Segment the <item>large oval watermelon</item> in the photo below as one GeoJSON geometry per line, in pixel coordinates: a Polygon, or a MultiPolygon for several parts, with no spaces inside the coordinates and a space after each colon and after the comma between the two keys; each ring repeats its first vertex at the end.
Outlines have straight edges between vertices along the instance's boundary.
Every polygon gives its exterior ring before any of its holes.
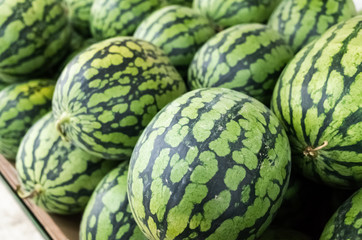
{"type": "Polygon", "coordinates": [[[45,80],[33,80],[23,83],[12,84],[3,89],[0,93],[0,154],[10,160],[14,160],[20,144],[21,140],[24,136],[29,128],[41,117],[51,110],[51,102],[54,90],[55,81],[45,80]]]}
{"type": "Polygon", "coordinates": [[[116,168],[107,174],[98,185],[91,197],[83,214],[80,229],[80,240],[145,240],[147,239],[140,230],[133,218],[128,202],[127,193],[127,179],[129,162],[125,161],[116,168]]]}
{"type": "Polygon", "coordinates": [[[95,38],[100,40],[118,36],[125,36],[132,35],[135,30],[140,23],[150,14],[161,6],[163,0],[94,0],[91,10],[90,23],[91,33],[95,38]]]}
{"type": "Polygon", "coordinates": [[[341,205],[327,223],[321,235],[320,240],[332,240],[336,239],[347,240],[358,240],[362,239],[362,189],[360,189],[355,193],[341,205]]]}
{"type": "Polygon", "coordinates": [[[188,84],[191,89],[207,87],[224,87],[243,92],[261,101],[265,104],[269,104],[274,86],[281,72],[286,64],[293,56],[293,51],[279,34],[267,26],[260,24],[242,24],[230,28],[219,33],[204,44],[196,54],[189,68],[188,84]]]}
{"type": "Polygon", "coordinates": [[[187,69],[195,53],[207,40],[215,34],[213,27],[210,21],[201,15],[196,11],[187,7],[174,5],[166,7],[154,12],[139,25],[134,34],[134,37],[139,38],[152,43],[161,48],[169,57],[172,63],[184,75],[186,75],[187,69]]]}
{"type": "Polygon", "coordinates": [[[16,165],[22,188],[22,198],[26,194],[39,206],[50,212],[61,214],[72,214],[82,211],[85,207],[93,191],[102,178],[117,165],[117,161],[107,161],[91,155],[62,140],[60,136],[54,128],[55,122],[53,115],[49,113],[42,118],[31,127],[25,136],[20,146],[16,161],[16,165]]]}
{"type": "Polygon", "coordinates": [[[289,64],[281,76],[275,88],[272,100],[272,109],[284,125],[291,143],[295,166],[307,177],[336,187],[353,188],[362,187],[362,75],[362,16],[358,16],[335,26],[330,29],[319,39],[301,50],[289,64]]]}
{"type": "Polygon", "coordinates": [[[193,0],[193,7],[198,10],[202,14],[206,16],[216,24],[222,28],[226,28],[231,26],[240,24],[245,23],[256,23],[254,22],[262,23],[266,21],[280,0],[264,0],[260,1],[246,0],[193,0]]]}
{"type": "Polygon", "coordinates": [[[21,75],[38,74],[46,70],[61,60],[69,43],[71,31],[64,8],[59,0],[1,0],[0,5],[0,72],[16,75],[21,75]]]}
{"type": "Polygon", "coordinates": [[[244,94],[228,89],[211,88],[195,90],[185,94],[161,110],[143,132],[135,148],[131,159],[128,180],[129,185],[128,193],[131,209],[140,228],[149,239],[229,239],[255,239],[267,228],[280,205],[289,180],[291,163],[288,139],[279,121],[263,104],[244,94]]]}
{"type": "Polygon", "coordinates": [[[269,19],[268,24],[270,27],[279,32],[293,49],[295,53],[304,46],[315,39],[318,38],[326,31],[335,24],[348,19],[355,15],[356,11],[353,1],[354,0],[283,0],[278,6],[269,19]]]}
{"type": "Polygon", "coordinates": [[[74,144],[91,153],[109,159],[129,158],[133,148],[140,134],[155,114],[165,105],[186,91],[185,83],[170,62],[167,56],[157,47],[147,42],[130,37],[118,37],[94,44],[75,57],[64,70],[57,83],[53,101],[53,111],[58,123],[58,128],[67,139],[71,140],[74,144]]]}

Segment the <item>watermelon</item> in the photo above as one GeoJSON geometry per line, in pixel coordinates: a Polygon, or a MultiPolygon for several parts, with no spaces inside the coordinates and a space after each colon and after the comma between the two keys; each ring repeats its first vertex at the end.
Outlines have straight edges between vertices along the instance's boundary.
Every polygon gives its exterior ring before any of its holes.
{"type": "Polygon", "coordinates": [[[330,219],[327,223],[321,235],[320,240],[340,239],[353,240],[358,240],[362,239],[362,189],[359,189],[348,199],[342,204],[330,219]]]}
{"type": "Polygon", "coordinates": [[[59,62],[65,54],[69,43],[71,33],[71,29],[68,23],[66,13],[61,1],[57,0],[1,0],[0,5],[0,72],[15,75],[25,75],[28,77],[31,75],[38,75],[59,62]]]}
{"type": "Polygon", "coordinates": [[[337,23],[348,19],[355,15],[356,11],[353,1],[354,0],[283,0],[278,6],[269,19],[268,24],[270,27],[279,32],[293,49],[296,52],[313,40],[320,37],[324,32],[337,23]]]}
{"type": "Polygon", "coordinates": [[[262,234],[269,224],[279,207],[288,184],[291,165],[289,142],[282,126],[269,109],[253,98],[233,90],[220,88],[210,88],[208,89],[198,89],[187,93],[175,100],[160,111],[143,132],[136,145],[130,161],[128,180],[128,197],[135,220],[148,239],[227,239],[254,239],[262,234]]]}
{"type": "Polygon", "coordinates": [[[134,220],[128,203],[127,192],[128,161],[125,161],[116,168],[107,174],[98,185],[91,197],[83,214],[80,229],[80,240],[138,240],[146,239],[134,220]]]}
{"type": "Polygon", "coordinates": [[[303,48],[293,59],[284,70],[274,90],[271,106],[274,112],[284,125],[291,143],[292,148],[294,165],[298,171],[308,178],[336,187],[356,189],[362,185],[362,83],[362,15],[336,25],[330,29],[317,40],[303,48]]]}
{"type": "Polygon", "coordinates": [[[280,0],[265,0],[261,1],[241,0],[193,0],[193,7],[197,10],[202,14],[207,17],[211,20],[222,29],[232,26],[244,23],[262,23],[266,21],[269,17],[275,7],[276,7],[280,0]]]}
{"type": "Polygon", "coordinates": [[[174,5],[166,7],[154,12],[139,25],[134,34],[134,37],[150,42],[161,48],[169,57],[173,65],[182,73],[186,76],[187,69],[196,51],[211,37],[215,34],[215,32],[211,23],[208,19],[202,16],[194,10],[187,7],[174,5]]]}
{"type": "Polygon", "coordinates": [[[191,89],[207,87],[221,87],[228,88],[245,93],[261,101],[265,104],[269,104],[275,83],[284,67],[293,56],[292,50],[284,40],[278,33],[264,25],[260,24],[242,24],[230,28],[219,33],[204,44],[196,54],[190,65],[188,75],[188,84],[191,89]]]}
{"type": "Polygon", "coordinates": [[[89,27],[90,14],[91,8],[94,0],[64,0],[67,6],[68,14],[69,19],[74,29],[82,35],[86,37],[90,36],[90,25],[89,27]]]}
{"type": "Polygon", "coordinates": [[[28,80],[30,79],[28,79],[24,76],[15,76],[3,73],[0,72],[0,84],[7,84],[7,85],[9,84],[23,82],[28,80]]]}
{"type": "Polygon", "coordinates": [[[72,214],[82,211],[85,207],[93,191],[102,178],[117,165],[117,161],[107,161],[91,155],[62,140],[54,127],[55,121],[52,113],[48,113],[33,125],[26,134],[19,148],[16,160],[16,167],[21,185],[20,196],[30,198],[39,206],[49,212],[61,214],[72,214]]]}
{"type": "Polygon", "coordinates": [[[100,40],[118,36],[128,36],[133,34],[137,27],[142,21],[145,18],[155,10],[161,7],[162,0],[95,0],[91,8],[90,25],[91,32],[93,37],[100,40]]]}
{"type": "Polygon", "coordinates": [[[48,80],[31,80],[27,82],[12,84],[3,89],[0,93],[0,154],[10,160],[14,160],[20,144],[21,140],[24,136],[29,128],[41,117],[51,110],[51,100],[54,92],[55,82],[48,80]]]}
{"type": "Polygon", "coordinates": [[[185,83],[170,62],[167,56],[157,47],[147,42],[130,37],[117,37],[94,44],[77,55],[64,69],[57,83],[53,100],[53,112],[57,121],[57,128],[65,138],[84,150],[101,157],[108,159],[124,159],[129,158],[140,134],[155,114],[165,105],[186,91],[185,83]]]}

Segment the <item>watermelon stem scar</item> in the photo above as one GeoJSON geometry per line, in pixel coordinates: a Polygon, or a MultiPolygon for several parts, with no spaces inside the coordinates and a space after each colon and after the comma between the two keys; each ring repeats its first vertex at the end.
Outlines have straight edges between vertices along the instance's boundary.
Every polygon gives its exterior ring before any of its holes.
{"type": "Polygon", "coordinates": [[[303,153],[305,156],[309,156],[314,158],[318,156],[318,151],[322,149],[328,145],[328,141],[324,141],[323,144],[315,148],[313,148],[310,146],[306,147],[306,148],[303,152],[303,153]]]}
{"type": "Polygon", "coordinates": [[[68,138],[67,140],[66,135],[62,126],[62,124],[66,123],[70,121],[70,118],[68,114],[67,113],[63,113],[60,118],[56,122],[56,129],[58,133],[59,133],[61,137],[64,141],[68,141],[68,138]]]}
{"type": "Polygon", "coordinates": [[[38,184],[36,184],[33,191],[27,193],[23,191],[19,185],[16,188],[16,192],[20,198],[25,199],[32,198],[38,195],[42,192],[42,187],[38,184]]]}

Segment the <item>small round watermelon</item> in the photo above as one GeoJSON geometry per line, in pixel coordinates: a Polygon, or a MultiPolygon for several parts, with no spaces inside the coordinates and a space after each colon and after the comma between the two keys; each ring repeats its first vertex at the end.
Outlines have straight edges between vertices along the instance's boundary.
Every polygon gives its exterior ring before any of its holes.
{"type": "Polygon", "coordinates": [[[330,240],[334,239],[349,240],[358,240],[362,239],[362,189],[359,189],[348,199],[342,204],[331,218],[327,223],[321,235],[320,240],[330,240]]]}
{"type": "Polygon", "coordinates": [[[106,175],[98,185],[91,197],[83,214],[80,229],[80,239],[83,240],[148,240],[147,239],[140,230],[133,218],[128,202],[127,193],[127,179],[129,162],[125,161],[106,175]]]}
{"type": "Polygon", "coordinates": [[[185,83],[166,55],[157,47],[150,43],[131,37],[117,37],[94,44],[84,50],[71,61],[64,69],[56,85],[53,101],[53,112],[57,121],[57,128],[63,137],[89,153],[108,159],[120,160],[129,158],[140,134],[156,113],[168,103],[182,94],[186,91],[185,83]]]}
{"type": "Polygon", "coordinates": [[[55,120],[52,113],[48,113],[31,127],[25,136],[19,148],[16,160],[16,167],[21,184],[20,197],[30,198],[39,206],[49,212],[61,214],[71,214],[81,212],[85,207],[90,197],[97,185],[107,173],[117,166],[117,161],[107,161],[91,155],[62,140],[61,137],[54,128],[55,120]]]}
{"type": "Polygon", "coordinates": [[[71,29],[68,23],[66,12],[60,0],[1,0],[0,5],[0,72],[15,75],[38,75],[59,62],[65,54],[70,41],[71,29]]]}
{"type": "Polygon", "coordinates": [[[284,70],[275,87],[271,103],[273,111],[281,121],[285,128],[291,143],[294,165],[303,175],[318,182],[322,182],[333,187],[355,189],[362,186],[362,78],[362,16],[357,16],[331,28],[318,39],[305,47],[297,54],[284,70]]]}
{"type": "Polygon", "coordinates": [[[163,0],[94,0],[91,10],[90,21],[90,28],[93,37],[100,40],[118,36],[128,36],[133,34],[139,24],[150,14],[157,9],[161,7],[163,0]]]}
{"type": "Polygon", "coordinates": [[[269,105],[274,86],[278,78],[284,67],[293,56],[292,49],[276,31],[262,24],[241,24],[225,30],[219,33],[204,44],[196,54],[190,65],[188,75],[188,86],[192,89],[208,87],[219,87],[228,88],[245,93],[257,99],[265,104],[269,105]]]}
{"type": "Polygon", "coordinates": [[[210,88],[191,91],[176,99],[160,111],[143,132],[132,154],[128,178],[128,196],[132,212],[138,225],[148,239],[195,239],[216,240],[255,239],[263,233],[278,210],[287,187],[291,169],[290,149],[288,139],[281,124],[268,108],[253,98],[233,90],[220,88],[210,88]]]}
{"type": "Polygon", "coordinates": [[[236,25],[244,23],[262,23],[266,21],[269,17],[275,7],[276,7],[280,0],[264,0],[260,1],[246,0],[193,0],[193,7],[197,10],[202,14],[207,17],[211,20],[217,25],[221,28],[225,28],[236,25]]]}
{"type": "Polygon", "coordinates": [[[51,105],[55,84],[55,82],[47,79],[35,79],[37,80],[32,80],[22,83],[15,83],[9,85],[0,91],[0,154],[9,160],[15,160],[19,145],[22,139],[30,127],[39,119],[51,110],[51,105]]]}
{"type": "Polygon", "coordinates": [[[183,71],[185,76],[189,65],[198,49],[210,38],[215,34],[213,27],[210,21],[195,10],[187,7],[174,5],[166,7],[154,12],[139,25],[134,34],[134,37],[148,41],[154,44],[162,49],[170,59],[173,65],[178,69],[181,74],[183,71]]]}

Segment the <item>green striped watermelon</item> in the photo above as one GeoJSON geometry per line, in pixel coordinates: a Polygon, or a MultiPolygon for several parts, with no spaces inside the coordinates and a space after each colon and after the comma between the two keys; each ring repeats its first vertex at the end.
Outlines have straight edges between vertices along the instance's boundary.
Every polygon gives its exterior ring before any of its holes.
{"type": "Polygon", "coordinates": [[[362,240],[362,189],[360,189],[355,193],[341,205],[335,213],[327,223],[321,235],[320,240],[330,240],[334,239],[347,240],[362,240]]]}
{"type": "Polygon", "coordinates": [[[53,115],[50,112],[34,124],[29,130],[25,136],[20,146],[16,161],[16,167],[22,187],[22,192],[21,197],[30,197],[39,206],[49,212],[61,214],[72,214],[82,211],[85,207],[93,191],[104,176],[117,165],[117,161],[107,161],[91,155],[62,140],[60,136],[54,128],[55,122],[53,115]]]}
{"type": "Polygon", "coordinates": [[[59,0],[1,0],[0,5],[0,72],[16,75],[21,75],[38,74],[46,70],[61,60],[65,53],[69,43],[71,32],[63,6],[59,0]]]}
{"type": "Polygon", "coordinates": [[[261,101],[265,104],[269,104],[270,98],[272,94],[273,88],[281,72],[286,64],[293,56],[292,50],[278,33],[264,25],[260,24],[242,24],[230,28],[221,32],[204,44],[196,54],[189,68],[188,79],[188,84],[191,89],[207,87],[224,87],[243,92],[261,101]]]}
{"type": "Polygon", "coordinates": [[[284,125],[291,143],[295,166],[307,177],[336,187],[349,188],[354,188],[362,186],[362,70],[362,16],[358,16],[334,26],[330,29],[319,39],[301,50],[288,65],[281,76],[275,88],[272,99],[272,109],[284,125]]]}
{"type": "Polygon", "coordinates": [[[202,14],[207,17],[211,20],[216,24],[222,28],[226,28],[232,26],[243,23],[256,23],[254,22],[262,23],[266,21],[280,0],[264,0],[260,1],[246,0],[193,0],[193,8],[197,9],[202,14]]]}
{"type": "Polygon", "coordinates": [[[213,27],[210,21],[194,10],[187,7],[174,5],[166,7],[154,12],[139,25],[134,34],[134,37],[139,38],[152,43],[161,48],[169,57],[172,63],[182,73],[186,73],[189,65],[195,53],[207,40],[215,34],[213,27]]]}
{"type": "Polygon", "coordinates": [[[355,15],[356,12],[353,0],[283,0],[273,13],[268,22],[269,26],[280,33],[292,47],[295,53],[298,51],[308,43],[319,37],[332,26],[337,23],[348,19],[355,15]]]}
{"type": "Polygon", "coordinates": [[[266,229],[279,207],[288,184],[291,164],[289,142],[282,126],[272,112],[261,103],[246,95],[229,89],[212,88],[194,90],[180,97],[161,110],[143,132],[132,154],[128,178],[128,195],[132,212],[137,223],[148,239],[229,239],[255,239],[266,229]]]}
{"type": "Polygon", "coordinates": [[[94,0],[91,10],[90,23],[91,33],[95,38],[100,40],[118,36],[125,36],[132,35],[138,26],[147,16],[160,7],[163,0],[94,0]]]}
{"type": "Polygon", "coordinates": [[[167,56],[157,47],[147,42],[130,37],[119,37],[106,40],[92,45],[74,58],[63,71],[57,83],[53,101],[53,111],[58,123],[58,128],[63,135],[77,146],[93,154],[109,159],[129,158],[140,134],[155,114],[165,105],[186,91],[185,83],[170,62],[167,56]]]}
{"type": "Polygon", "coordinates": [[[24,76],[15,76],[3,73],[0,72],[0,83],[3,84],[9,84],[23,82],[29,80],[24,76]]]}
{"type": "Polygon", "coordinates": [[[20,144],[21,140],[28,130],[35,122],[49,111],[51,110],[51,101],[54,90],[55,82],[48,80],[32,80],[22,83],[12,84],[3,89],[0,93],[0,154],[10,160],[14,160],[20,144]]]}
{"type": "Polygon", "coordinates": [[[90,17],[90,13],[92,5],[94,0],[64,0],[67,5],[68,15],[69,18],[72,25],[75,30],[84,36],[90,36],[90,23],[89,25],[90,17]]]}
{"type": "Polygon", "coordinates": [[[146,239],[134,220],[128,203],[127,192],[128,161],[125,161],[116,168],[107,174],[99,184],[93,193],[91,198],[83,214],[80,229],[80,240],[145,240],[146,239]]]}
{"type": "Polygon", "coordinates": [[[187,69],[197,50],[211,37],[216,34],[210,21],[194,10],[187,7],[174,5],[166,7],[154,12],[139,25],[134,34],[134,37],[139,38],[152,43],[161,48],[169,57],[173,65],[184,75],[186,75],[187,69]]]}

